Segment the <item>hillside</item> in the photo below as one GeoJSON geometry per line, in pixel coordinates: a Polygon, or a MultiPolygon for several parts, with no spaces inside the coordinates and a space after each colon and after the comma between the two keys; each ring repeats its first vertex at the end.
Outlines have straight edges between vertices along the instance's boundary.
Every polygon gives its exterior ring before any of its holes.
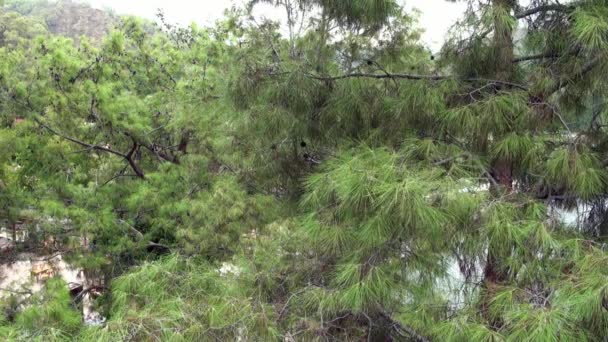
{"type": "Polygon", "coordinates": [[[96,41],[100,41],[117,22],[117,17],[109,12],[93,8],[86,4],[72,0],[37,0],[33,1],[21,0],[7,0],[5,3],[5,11],[13,11],[27,17],[38,19],[45,23],[49,32],[56,35],[62,35],[76,39],[83,35],[91,38],[96,41]]]}

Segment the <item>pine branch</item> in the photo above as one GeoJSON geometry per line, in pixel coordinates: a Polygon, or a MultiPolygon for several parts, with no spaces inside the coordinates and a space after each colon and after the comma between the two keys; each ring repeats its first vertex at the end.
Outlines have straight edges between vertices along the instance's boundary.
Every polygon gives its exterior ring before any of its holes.
{"type": "Polygon", "coordinates": [[[85,295],[93,291],[100,290],[108,290],[108,287],[104,286],[92,286],[82,290],[78,295],[76,295],[72,301],[72,303],[76,303],[82,299],[85,295]]]}
{"type": "Polygon", "coordinates": [[[494,187],[498,187],[499,185],[499,184],[495,178],[491,175],[489,171],[485,170],[484,173],[484,174],[492,184],[494,187]]]}
{"type": "Polygon", "coordinates": [[[336,76],[327,76],[327,77],[309,74],[308,76],[314,79],[326,81],[332,81],[345,79],[350,78],[369,78],[384,79],[388,78],[397,79],[420,80],[429,80],[433,81],[450,79],[453,78],[449,76],[429,75],[405,74],[398,74],[386,73],[382,74],[366,73],[352,73],[336,76]]]}
{"type": "Polygon", "coordinates": [[[546,5],[542,5],[537,7],[527,9],[521,12],[515,13],[515,18],[520,19],[537,14],[537,13],[553,11],[556,12],[569,13],[577,6],[573,5],[549,4],[546,5]]]}
{"type": "Polygon", "coordinates": [[[585,75],[592,71],[595,67],[599,65],[602,58],[599,54],[585,64],[579,72],[571,79],[563,79],[554,84],[554,86],[548,89],[546,93],[550,95],[560,90],[568,85],[569,83],[581,80],[585,75]]]}
{"type": "Polygon", "coordinates": [[[127,158],[127,155],[121,152],[99,145],[90,144],[76,139],[63,134],[47,125],[36,119],[33,120],[42,127],[51,132],[51,133],[64,139],[79,145],[83,147],[87,148],[87,150],[96,150],[105,152],[116,155],[123,158],[127,158]]]}
{"type": "Polygon", "coordinates": [[[135,236],[137,241],[142,241],[144,238],[144,234],[142,233],[133,226],[127,222],[121,219],[119,219],[118,222],[126,226],[130,231],[135,236]]]}
{"type": "Polygon", "coordinates": [[[417,342],[430,342],[431,340],[426,337],[421,335],[412,328],[401,323],[393,319],[389,313],[385,312],[381,312],[380,315],[389,322],[391,323],[392,327],[397,333],[403,337],[408,337],[412,339],[417,342]]]}
{"type": "Polygon", "coordinates": [[[137,176],[143,179],[144,178],[144,172],[139,166],[133,159],[133,157],[139,148],[140,147],[134,137],[127,133],[125,133],[127,136],[131,138],[133,145],[131,149],[125,158],[137,176]]]}
{"type": "Polygon", "coordinates": [[[302,289],[290,295],[290,296],[279,313],[278,318],[279,322],[281,320],[289,305],[291,300],[295,297],[301,294],[309,289],[309,287],[306,287],[302,289]]]}
{"type": "MultiPolygon", "coordinates": [[[[144,239],[145,235],[140,231],[132,225],[125,221],[119,218],[118,222],[122,224],[128,228],[130,232],[135,238],[137,242],[142,242],[144,239]]],[[[171,247],[168,246],[163,244],[158,243],[151,241],[147,241],[147,242],[145,247],[149,250],[153,249],[160,250],[167,252],[171,252],[171,247]]]]}
{"type": "Polygon", "coordinates": [[[471,156],[471,154],[465,152],[451,157],[436,161],[432,164],[435,166],[440,166],[451,162],[457,159],[462,157],[466,158],[470,158],[471,156]]]}
{"type": "Polygon", "coordinates": [[[117,174],[105,182],[100,186],[99,185],[98,189],[103,187],[115,180],[122,177],[138,177],[137,175],[133,174],[134,175],[128,174],[124,174],[124,173],[129,166],[130,165],[125,165],[125,167],[120,170],[117,174]]]}
{"type": "Polygon", "coordinates": [[[374,74],[376,73],[352,73],[336,76],[323,76],[307,74],[307,76],[317,80],[328,81],[333,81],[351,78],[356,78],[395,79],[420,80],[436,81],[456,79],[461,81],[473,83],[480,82],[486,82],[491,84],[502,85],[526,91],[528,91],[528,87],[521,84],[505,81],[480,78],[471,78],[459,79],[454,76],[426,75],[395,73],[374,74]]]}
{"type": "Polygon", "coordinates": [[[134,138],[131,138],[133,142],[133,146],[130,151],[126,154],[119,151],[114,150],[105,146],[97,145],[88,143],[63,134],[60,132],[45,124],[36,118],[33,120],[39,125],[47,130],[53,134],[71,142],[86,148],[90,150],[95,150],[109,153],[120,157],[126,160],[132,169],[139,178],[145,178],[145,175],[142,169],[137,164],[133,159],[134,154],[139,147],[134,138]]]}
{"type": "Polygon", "coordinates": [[[534,60],[543,59],[551,59],[560,57],[560,55],[555,53],[544,53],[540,54],[527,56],[524,56],[518,57],[513,60],[513,63],[517,63],[534,60]]]}
{"type": "Polygon", "coordinates": [[[168,253],[171,252],[171,248],[169,246],[149,241],[146,247],[148,250],[152,250],[156,249],[157,250],[161,250],[168,253]]]}
{"type": "Polygon", "coordinates": [[[156,147],[159,145],[156,145],[142,144],[143,147],[147,149],[155,155],[162,161],[165,161],[170,162],[174,164],[180,164],[179,160],[177,156],[173,156],[169,154],[163,152],[159,149],[156,147]]]}

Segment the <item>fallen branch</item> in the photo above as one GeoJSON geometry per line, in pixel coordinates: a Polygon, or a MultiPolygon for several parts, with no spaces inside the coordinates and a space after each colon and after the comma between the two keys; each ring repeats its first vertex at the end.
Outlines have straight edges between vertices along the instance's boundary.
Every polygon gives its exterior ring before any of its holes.
{"type": "Polygon", "coordinates": [[[471,154],[467,153],[462,153],[455,156],[451,157],[436,161],[432,164],[435,166],[440,166],[451,162],[457,159],[462,157],[466,158],[470,158],[471,156],[471,154]]]}
{"type": "Polygon", "coordinates": [[[492,184],[493,186],[498,187],[499,185],[499,184],[495,178],[491,175],[489,171],[485,170],[484,173],[484,174],[492,184]]]}
{"type": "Polygon", "coordinates": [[[80,300],[87,294],[92,291],[97,290],[107,290],[109,289],[105,286],[92,286],[82,290],[78,295],[76,295],[72,301],[73,303],[77,303],[80,300]]]}
{"type": "Polygon", "coordinates": [[[171,248],[169,246],[149,241],[146,247],[147,247],[148,251],[153,250],[161,250],[168,253],[171,252],[171,248]]]}

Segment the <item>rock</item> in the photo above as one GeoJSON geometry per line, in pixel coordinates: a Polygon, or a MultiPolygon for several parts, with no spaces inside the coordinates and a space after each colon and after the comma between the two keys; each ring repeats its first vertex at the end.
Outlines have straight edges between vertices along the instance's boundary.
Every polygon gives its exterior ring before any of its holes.
{"type": "Polygon", "coordinates": [[[224,262],[221,267],[218,271],[222,276],[226,276],[230,274],[234,275],[235,276],[239,276],[241,272],[241,269],[237,266],[230,263],[224,262]]]}
{"type": "Polygon", "coordinates": [[[45,262],[40,262],[32,265],[31,274],[37,282],[38,281],[45,281],[51,278],[55,275],[55,271],[53,268],[49,263],[45,262]]]}
{"type": "Polygon", "coordinates": [[[14,243],[12,240],[2,237],[0,237],[0,253],[7,253],[13,250],[14,248],[14,243]]]}
{"type": "Polygon", "coordinates": [[[91,312],[91,313],[87,315],[84,317],[84,321],[85,325],[92,326],[101,326],[105,324],[106,320],[107,319],[100,314],[96,312],[91,312]]]}

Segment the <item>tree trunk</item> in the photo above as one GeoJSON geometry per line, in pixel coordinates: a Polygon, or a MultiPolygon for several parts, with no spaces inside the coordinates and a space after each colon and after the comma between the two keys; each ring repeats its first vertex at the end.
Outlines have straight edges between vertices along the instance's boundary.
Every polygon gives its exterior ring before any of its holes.
{"type": "MultiPolygon", "coordinates": [[[[512,18],[505,17],[510,16],[515,4],[515,0],[492,0],[492,6],[494,22],[494,57],[495,79],[504,82],[511,82],[513,77],[514,65],[513,67],[514,50],[512,26],[510,22],[512,18]]],[[[512,168],[510,164],[500,161],[494,163],[492,172],[499,183],[508,189],[512,189],[512,168]]]]}
{"type": "Polygon", "coordinates": [[[494,13],[494,43],[496,79],[502,81],[512,81],[513,71],[514,49],[512,27],[509,22],[511,20],[504,17],[508,14],[510,16],[514,6],[514,0],[492,0],[492,5],[494,13]]]}
{"type": "MultiPolygon", "coordinates": [[[[505,14],[510,16],[515,4],[515,0],[492,0],[492,9],[494,12],[494,43],[495,65],[495,78],[500,81],[511,82],[513,77],[513,65],[514,51],[512,27],[509,19],[505,18],[505,14]]],[[[488,245],[488,254],[484,274],[484,279],[487,286],[501,282],[507,278],[506,274],[499,269],[500,261],[492,255],[493,245],[488,245]]],[[[492,166],[492,173],[497,180],[499,184],[509,190],[511,190],[513,181],[512,174],[512,164],[503,160],[496,160],[492,166]]],[[[498,137],[494,136],[495,140],[498,137]]]]}
{"type": "Polygon", "coordinates": [[[329,21],[326,14],[325,9],[323,9],[319,30],[319,42],[317,46],[316,57],[316,71],[319,73],[323,72],[322,61],[325,46],[327,43],[328,35],[328,31],[329,21]]]}
{"type": "Polygon", "coordinates": [[[17,225],[14,221],[12,224],[12,235],[13,243],[16,244],[17,242],[17,225]]]}

